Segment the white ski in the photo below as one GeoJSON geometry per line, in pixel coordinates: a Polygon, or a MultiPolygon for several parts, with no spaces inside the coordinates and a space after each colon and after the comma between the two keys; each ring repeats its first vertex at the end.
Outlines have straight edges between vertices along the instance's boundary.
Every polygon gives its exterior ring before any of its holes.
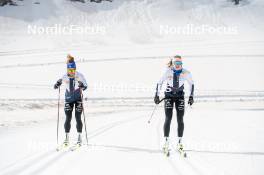
{"type": "Polygon", "coordinates": [[[77,143],[73,145],[69,148],[71,151],[74,151],[81,147],[82,145],[79,143],[77,143]]]}
{"type": "Polygon", "coordinates": [[[167,147],[163,147],[163,152],[165,156],[169,157],[170,155],[170,149],[167,147]]]}
{"type": "Polygon", "coordinates": [[[177,153],[178,151],[181,156],[186,158],[187,156],[187,154],[184,150],[182,145],[177,145],[177,149],[176,147],[177,153]]]}
{"type": "Polygon", "coordinates": [[[60,145],[56,148],[56,151],[59,151],[64,150],[69,147],[69,143],[67,144],[64,143],[60,145]]]}

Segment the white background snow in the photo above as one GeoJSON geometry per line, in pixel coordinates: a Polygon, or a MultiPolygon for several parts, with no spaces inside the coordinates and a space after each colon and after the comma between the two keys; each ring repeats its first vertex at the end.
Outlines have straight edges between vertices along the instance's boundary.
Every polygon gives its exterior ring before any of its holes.
{"type": "MultiPolygon", "coordinates": [[[[17,2],[18,6],[8,6],[0,7],[0,144],[0,175],[26,174],[81,174],[88,173],[97,175],[106,174],[167,174],[180,174],[259,175],[264,173],[263,163],[264,159],[264,131],[263,127],[264,101],[264,47],[264,29],[263,16],[264,2],[260,0],[244,0],[236,7],[228,0],[114,0],[114,2],[90,3],[81,3],[64,0],[26,0],[17,2]],[[184,60],[184,67],[192,72],[195,83],[195,103],[192,108],[186,107],[184,142],[188,155],[186,159],[180,157],[175,150],[169,158],[162,155],[164,111],[161,103],[151,123],[147,123],[154,106],[153,99],[156,82],[163,73],[170,56],[181,54],[184,60]],[[68,53],[76,57],[77,70],[85,74],[89,87],[85,94],[86,101],[84,102],[88,133],[89,144],[74,152],[66,151],[56,153],[56,128],[58,91],[53,89],[53,85],[66,71],[65,61],[68,53]],[[102,27],[104,31],[87,35],[75,34],[71,35],[55,34],[28,34],[28,26],[51,27],[56,25],[66,26],[75,25],[81,27],[102,27]],[[233,33],[184,33],[176,33],[172,31],[178,27],[186,28],[189,24],[198,27],[205,25],[215,28],[233,29],[233,33]],[[168,27],[172,30],[167,34],[161,32],[161,27],[168,27]]],[[[62,88],[60,106],[60,143],[64,139],[63,127],[64,118],[63,103],[64,93],[62,88]]],[[[174,115],[171,130],[171,147],[176,149],[177,125],[174,115]]],[[[71,142],[76,142],[75,120],[72,119],[71,142]]]]}

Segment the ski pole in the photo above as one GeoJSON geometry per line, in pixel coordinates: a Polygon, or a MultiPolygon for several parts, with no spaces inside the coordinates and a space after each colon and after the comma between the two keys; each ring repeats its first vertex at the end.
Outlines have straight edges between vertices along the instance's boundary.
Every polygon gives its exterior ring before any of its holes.
{"type": "Polygon", "coordinates": [[[60,112],[59,114],[60,109],[59,111],[60,105],[60,86],[58,89],[58,105],[57,118],[57,145],[59,141],[59,116],[60,112]]]}
{"type": "Polygon", "coordinates": [[[193,107],[192,106],[188,104],[185,109],[186,113],[185,111],[186,114],[190,112],[190,109],[191,111],[193,107]]]}
{"type": "Polygon", "coordinates": [[[158,104],[157,104],[155,105],[154,110],[153,110],[151,115],[148,121],[148,123],[150,123],[156,110],[158,105],[160,103],[164,100],[166,99],[164,98],[160,100],[158,104]]]}
{"type": "Polygon", "coordinates": [[[87,131],[86,122],[86,118],[84,110],[83,101],[83,94],[81,89],[80,88],[81,96],[82,106],[84,119],[85,131],[85,133],[87,145],[88,147],[88,140],[87,131]]]}

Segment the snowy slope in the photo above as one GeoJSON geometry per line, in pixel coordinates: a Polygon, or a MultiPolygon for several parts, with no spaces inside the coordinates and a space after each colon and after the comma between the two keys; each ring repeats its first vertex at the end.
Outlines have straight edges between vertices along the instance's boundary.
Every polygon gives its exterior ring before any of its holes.
{"type": "MultiPolygon", "coordinates": [[[[263,1],[255,0],[249,2],[245,1],[238,7],[234,7],[228,1],[210,1],[206,0],[192,1],[174,1],[170,0],[150,1],[143,0],[131,1],[117,0],[113,3],[105,2],[100,4],[94,3],[74,3],[62,0],[42,1],[38,5],[29,0],[17,2],[20,6],[15,7],[5,6],[0,10],[1,32],[1,50],[0,57],[1,61],[0,70],[1,74],[8,72],[17,72],[17,74],[8,73],[5,79],[0,81],[3,89],[1,96],[5,98],[28,98],[29,88],[37,88],[31,96],[38,98],[47,98],[56,97],[55,92],[50,88],[65,70],[64,66],[66,53],[71,53],[77,58],[79,70],[85,74],[92,89],[104,84],[100,89],[106,88],[107,93],[91,91],[90,95],[104,97],[113,95],[111,87],[118,85],[114,89],[127,87],[124,93],[115,93],[116,96],[140,96],[149,97],[153,95],[154,85],[162,73],[169,56],[179,53],[185,57],[185,67],[191,69],[197,84],[197,89],[201,91],[228,90],[243,91],[242,94],[252,91],[258,92],[264,89],[264,80],[260,77],[263,73],[263,25],[261,18],[263,1]],[[27,34],[28,25],[47,26],[52,26],[57,24],[67,25],[94,26],[98,25],[106,27],[106,33],[102,35],[33,35],[27,34]],[[227,27],[234,26],[240,31],[235,35],[187,35],[183,34],[173,35],[160,35],[160,25],[177,26],[183,27],[191,23],[197,25],[223,26],[227,27]],[[135,88],[142,89],[139,93],[128,93],[135,88]],[[98,72],[98,66],[107,73],[98,72]],[[244,79],[238,79],[242,74],[244,79]],[[243,75],[246,69],[248,74],[243,75]],[[243,83],[246,78],[248,83],[243,83]],[[151,72],[151,76],[145,72],[151,72]],[[112,61],[106,63],[108,59],[112,61]]],[[[216,96],[225,92],[216,92],[216,96]]]]}
{"type": "MultiPolygon", "coordinates": [[[[240,7],[235,7],[225,0],[217,1],[202,0],[194,1],[153,0],[151,1],[144,0],[131,1],[117,0],[113,3],[105,2],[100,4],[92,3],[72,3],[68,1],[59,0],[45,1],[39,1],[41,5],[31,5],[33,1],[27,0],[18,3],[22,6],[14,7],[2,7],[0,13],[0,19],[3,21],[1,29],[9,35],[15,34],[13,38],[8,38],[9,42],[1,44],[4,51],[19,46],[20,49],[27,50],[31,50],[23,46],[23,42],[37,43],[30,46],[35,49],[39,48],[44,49],[48,48],[65,49],[75,49],[80,47],[89,49],[91,46],[96,45],[103,47],[113,46],[122,48],[122,44],[159,44],[165,54],[174,54],[175,50],[188,53],[218,54],[222,53],[231,54],[237,53],[252,54],[247,52],[261,53],[259,42],[263,42],[263,35],[260,35],[264,27],[261,19],[263,6],[263,2],[259,0],[245,1],[240,7]],[[102,35],[82,36],[78,35],[70,36],[28,36],[27,31],[27,26],[29,25],[52,26],[56,24],[66,25],[83,25],[94,26],[98,25],[106,28],[106,34],[102,35]],[[164,35],[160,33],[160,26],[183,27],[189,24],[198,25],[196,26],[209,25],[215,27],[233,27],[237,29],[235,35],[228,35],[221,34],[217,35],[205,33],[201,35],[174,34],[164,35]],[[238,44],[242,44],[243,49],[237,48],[228,49],[230,45],[238,44]],[[174,51],[169,48],[164,50],[167,46],[173,47],[174,51]],[[40,38],[44,42],[37,42],[40,38]],[[207,47],[211,47],[214,51],[213,52],[207,47]],[[203,44],[197,47],[197,43],[203,44]]],[[[6,42],[6,40],[1,40],[1,42],[6,42]]],[[[157,54],[155,49],[153,54],[157,54]]]]}
{"type": "MultiPolygon", "coordinates": [[[[1,127],[1,148],[0,171],[2,175],[13,174],[69,174],[76,173],[81,174],[85,173],[98,174],[147,174],[194,174],[204,175],[215,174],[220,175],[224,174],[231,175],[237,174],[248,175],[250,174],[259,175],[263,174],[263,168],[262,163],[264,158],[263,147],[263,129],[262,125],[263,117],[263,110],[223,110],[223,108],[216,109],[214,105],[210,105],[210,110],[208,110],[208,105],[204,106],[198,105],[192,109],[188,109],[185,119],[186,128],[185,131],[185,142],[189,157],[185,159],[180,157],[177,152],[173,151],[171,157],[167,158],[161,154],[163,115],[162,108],[158,110],[153,119],[151,124],[147,123],[151,110],[98,115],[88,115],[88,131],[89,143],[88,147],[85,145],[80,149],[74,152],[68,151],[56,152],[54,148],[56,144],[56,124],[54,120],[40,124],[31,125],[30,127],[18,127],[7,130],[1,127]]],[[[176,133],[175,120],[173,120],[172,125],[171,141],[172,147],[176,147],[176,133]]],[[[76,132],[74,126],[71,133],[71,139],[73,143],[76,139],[76,132]]],[[[60,141],[63,137],[62,132],[60,132],[60,141]]],[[[45,112],[38,115],[44,116],[45,112]]]]}
{"type": "Polygon", "coordinates": [[[143,0],[131,1],[117,0],[113,3],[105,2],[100,4],[92,3],[76,3],[60,0],[42,1],[38,4],[32,4],[36,1],[25,0],[16,2],[20,5],[15,7],[7,6],[1,7],[0,15],[1,27],[0,74],[6,76],[0,82],[2,105],[8,105],[13,109],[11,102],[5,99],[15,99],[20,100],[19,104],[13,101],[15,107],[22,108],[27,105],[31,106],[32,102],[26,103],[23,99],[37,100],[39,105],[46,106],[49,101],[42,102],[38,100],[56,100],[57,92],[52,89],[53,83],[65,73],[65,57],[67,53],[72,53],[77,59],[78,70],[86,74],[90,89],[85,95],[90,98],[97,98],[144,97],[150,101],[153,95],[155,84],[163,72],[169,56],[176,54],[183,54],[185,63],[184,67],[192,71],[196,86],[196,93],[197,97],[211,96],[217,101],[219,96],[226,96],[240,100],[244,100],[248,97],[255,100],[263,99],[264,82],[262,77],[263,73],[263,25],[261,21],[263,2],[259,0],[243,1],[241,5],[237,7],[232,6],[229,2],[223,0],[217,1],[200,0],[196,1],[174,1],[170,0],[150,1],[143,0]],[[58,24],[87,26],[100,25],[105,26],[107,32],[103,35],[31,35],[27,34],[28,25],[47,26],[52,26],[58,24]],[[239,31],[236,35],[160,35],[159,30],[160,25],[179,26],[184,26],[191,23],[197,25],[206,24],[212,26],[236,26],[239,31]]]}

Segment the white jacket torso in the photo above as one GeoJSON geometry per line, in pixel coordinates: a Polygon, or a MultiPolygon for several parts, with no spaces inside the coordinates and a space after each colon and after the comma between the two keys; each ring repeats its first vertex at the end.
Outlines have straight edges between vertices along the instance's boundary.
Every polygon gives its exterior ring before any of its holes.
{"type": "Polygon", "coordinates": [[[87,83],[85,78],[84,78],[83,74],[79,73],[81,72],[76,71],[75,77],[71,83],[71,79],[67,74],[63,75],[62,79],[62,83],[65,85],[66,89],[66,90],[71,91],[71,87],[73,87],[74,90],[76,90],[80,87],[78,87],[78,84],[79,86],[78,81],[81,81],[84,85],[85,86],[87,87],[87,83]],[[72,83],[74,84],[71,84],[72,83]]]}
{"type": "Polygon", "coordinates": [[[80,101],[81,99],[81,92],[79,87],[79,81],[82,82],[85,87],[87,87],[87,83],[83,75],[83,74],[80,73],[76,71],[74,79],[70,77],[66,74],[60,79],[62,79],[62,83],[64,84],[66,89],[65,94],[65,101],[71,103],[69,102],[80,101]]]}
{"type": "Polygon", "coordinates": [[[189,84],[190,90],[191,95],[193,95],[194,82],[193,81],[191,73],[187,70],[183,68],[181,73],[178,75],[175,74],[175,72],[174,68],[167,68],[167,69],[163,75],[158,82],[156,92],[159,96],[162,88],[162,85],[166,83],[166,88],[165,92],[167,93],[171,93],[174,91],[183,91],[184,89],[184,83],[186,82],[189,84]]]}

